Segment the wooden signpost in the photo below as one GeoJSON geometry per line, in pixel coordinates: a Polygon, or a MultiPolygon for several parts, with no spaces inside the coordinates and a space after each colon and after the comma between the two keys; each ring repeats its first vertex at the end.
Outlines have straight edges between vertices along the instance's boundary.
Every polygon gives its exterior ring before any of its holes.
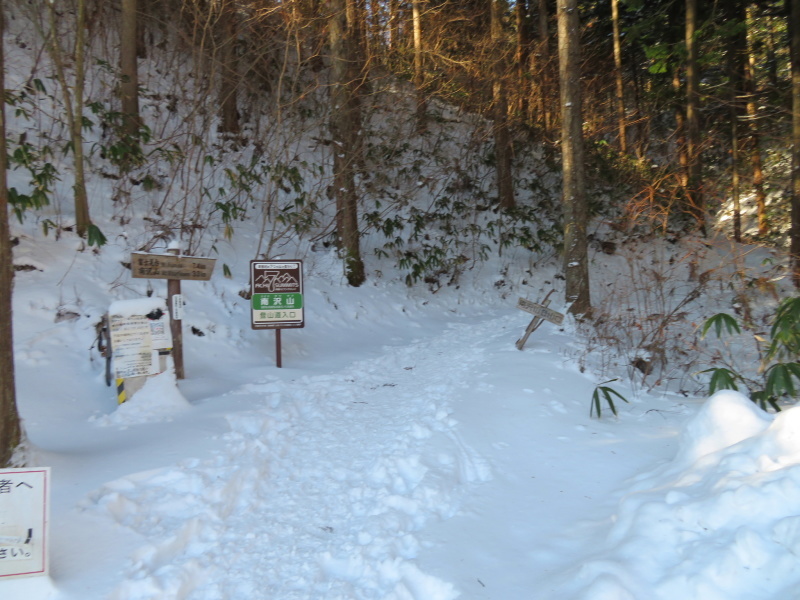
{"type": "Polygon", "coordinates": [[[215,265],[216,259],[201,257],[185,256],[179,255],[179,249],[169,249],[170,254],[158,254],[139,252],[131,253],[131,269],[133,278],[142,278],[176,280],[188,280],[205,281],[210,280],[215,265]]]}
{"type": "Polygon", "coordinates": [[[529,336],[546,320],[560,326],[564,318],[563,314],[548,308],[550,301],[550,297],[554,290],[550,290],[540,305],[523,298],[518,298],[517,308],[534,315],[523,336],[516,343],[516,347],[520,350],[522,350],[529,336]]]}
{"type": "Polygon", "coordinates": [[[274,329],[276,345],[276,367],[282,368],[281,329],[286,328],[301,328],[305,325],[304,312],[302,261],[298,260],[269,261],[261,260],[254,260],[250,262],[251,270],[250,276],[251,288],[251,325],[253,329],[274,329]]]}
{"type": "Polygon", "coordinates": [[[180,255],[180,250],[176,248],[168,249],[169,254],[158,254],[139,252],[131,253],[131,269],[133,278],[167,279],[167,303],[170,313],[170,321],[173,346],[172,351],[176,378],[183,380],[185,376],[183,354],[182,331],[182,316],[183,300],[181,294],[181,280],[206,281],[210,280],[217,259],[180,255]]]}

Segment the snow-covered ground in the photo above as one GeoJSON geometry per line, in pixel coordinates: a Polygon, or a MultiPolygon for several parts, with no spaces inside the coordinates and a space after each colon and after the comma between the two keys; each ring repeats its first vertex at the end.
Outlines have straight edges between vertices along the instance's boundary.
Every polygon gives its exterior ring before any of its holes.
{"type": "MultiPolygon", "coordinates": [[[[519,296],[538,302],[555,287],[551,307],[564,313],[563,282],[548,237],[556,228],[548,207],[557,202],[559,179],[540,149],[528,148],[517,166],[521,203],[543,220],[542,252],[514,236],[502,250],[484,233],[495,212],[454,207],[491,204],[493,195],[488,125],[478,118],[432,102],[441,113],[421,139],[413,133],[415,96],[392,86],[373,99],[370,143],[375,153],[361,182],[364,209],[389,233],[363,239],[368,282],[354,290],[342,277],[342,261],[323,245],[324,218],[313,232],[319,243],[297,240],[291,225],[303,225],[304,201],[330,211],[326,190],[331,161],[322,134],[325,117],[311,95],[308,122],[289,112],[273,119],[274,98],[266,98],[257,138],[262,149],[225,143],[214,136],[212,116],[202,105],[176,99],[192,87],[191,69],[168,52],[141,65],[144,118],[156,134],[145,164],[135,177],[119,177],[100,150],[110,142],[104,127],[85,131],[87,148],[92,150],[87,183],[93,220],[109,239],[99,251],[65,228],[72,224],[72,156],[44,152],[41,161],[57,164],[50,205],[13,221],[15,364],[20,413],[31,445],[26,459],[31,467],[51,467],[49,576],[0,580],[0,598],[9,600],[800,600],[800,423],[797,407],[777,415],[763,413],[746,398],[728,391],[707,400],[686,395],[650,395],[638,380],[610,384],[631,401],[617,401],[618,418],[604,407],[602,420],[590,417],[590,396],[603,380],[596,369],[627,374],[633,359],[651,361],[656,377],[673,390],[693,387],[682,384],[710,364],[693,344],[701,321],[719,310],[748,309],[781,294],[772,276],[750,271],[751,265],[782,263],[763,249],[734,249],[724,240],[699,240],[692,247],[674,239],[619,237],[614,256],[592,249],[591,275],[598,312],[610,316],[591,345],[584,345],[574,323],[543,324],[520,351],[514,346],[532,316],[515,308],[519,296]],[[183,283],[186,378],[178,382],[169,371],[150,380],[129,402],[118,406],[114,387],[106,387],[94,327],[114,302],[167,295],[165,281],[131,279],[130,250],[165,251],[166,237],[191,237],[191,245],[220,259],[211,281],[183,283]],[[304,259],[306,328],[284,331],[281,369],[275,366],[275,343],[272,331],[252,331],[247,303],[248,261],[264,254],[281,259],[304,259]],[[404,286],[394,252],[415,254],[417,260],[447,243],[440,281],[404,286]],[[435,207],[435,219],[411,235],[414,206],[435,207]],[[263,180],[241,198],[249,180],[238,188],[225,172],[245,166],[244,175],[263,180]],[[285,230],[271,218],[287,208],[290,221],[285,230]],[[223,236],[220,207],[233,211],[223,236]],[[386,251],[404,224],[406,238],[386,251]]],[[[67,147],[56,87],[49,79],[42,42],[21,16],[7,19],[7,84],[32,113],[9,109],[9,141],[67,147]],[[40,76],[48,93],[31,88],[40,76]]],[[[90,69],[90,97],[110,104],[115,81],[103,69],[90,69]]],[[[9,172],[11,186],[28,189],[32,173],[18,166],[9,172]]],[[[752,350],[736,342],[727,349],[753,366],[752,350]]],[[[602,223],[592,224],[596,243],[609,231],[602,223]]]]}
{"type": "MultiPolygon", "coordinates": [[[[186,379],[176,382],[170,372],[156,377],[126,404],[117,406],[114,389],[105,386],[102,361],[92,346],[96,319],[116,299],[143,297],[146,283],[140,280],[109,288],[122,269],[123,247],[112,244],[99,253],[79,252],[75,238],[23,238],[16,249],[15,264],[38,267],[17,273],[14,318],[19,405],[32,446],[31,465],[53,468],[49,577],[0,580],[2,598],[73,600],[496,599],[649,599],[727,600],[800,598],[800,408],[769,416],[737,393],[723,392],[711,399],[647,395],[613,383],[632,403],[617,402],[620,417],[589,418],[589,400],[598,380],[577,366],[574,324],[542,324],[520,352],[515,346],[531,316],[515,308],[516,294],[502,298],[490,283],[497,276],[488,264],[470,283],[432,293],[373,276],[358,290],[344,285],[338,260],[328,251],[306,256],[306,328],[283,332],[283,369],[275,368],[274,333],[249,329],[248,303],[234,292],[246,279],[247,260],[239,260],[232,281],[217,272],[210,282],[184,282],[186,379]]],[[[165,282],[153,280],[154,295],[165,295],[165,282]]]]}

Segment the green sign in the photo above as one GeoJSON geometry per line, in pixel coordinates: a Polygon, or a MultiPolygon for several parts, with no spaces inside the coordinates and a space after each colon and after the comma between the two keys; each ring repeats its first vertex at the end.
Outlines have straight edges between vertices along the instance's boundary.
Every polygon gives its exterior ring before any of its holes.
{"type": "Polygon", "coordinates": [[[304,328],[304,305],[303,294],[302,261],[296,260],[273,261],[253,260],[251,264],[251,324],[254,329],[304,328]]]}
{"type": "Polygon", "coordinates": [[[252,299],[252,306],[253,310],[265,310],[270,309],[274,310],[291,309],[298,309],[302,308],[302,294],[296,293],[273,293],[271,294],[253,294],[252,299]]]}

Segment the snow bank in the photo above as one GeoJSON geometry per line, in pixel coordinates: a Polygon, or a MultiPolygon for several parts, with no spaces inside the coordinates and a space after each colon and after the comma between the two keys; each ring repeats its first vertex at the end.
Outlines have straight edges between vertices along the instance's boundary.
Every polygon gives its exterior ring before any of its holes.
{"type": "Polygon", "coordinates": [[[127,402],[120,404],[116,410],[110,414],[92,417],[90,421],[99,426],[106,427],[110,426],[125,427],[132,425],[164,421],[183,411],[187,410],[191,405],[181,393],[177,386],[177,381],[171,366],[166,372],[149,377],[141,389],[136,392],[127,402]]]}
{"type": "Polygon", "coordinates": [[[712,396],[685,428],[675,460],[650,474],[640,477],[620,503],[609,532],[601,546],[576,570],[574,580],[565,585],[564,597],[586,600],[615,599],[669,599],[680,598],[709,600],[798,598],[797,586],[800,582],[800,406],[771,416],[736,391],[722,391],[712,396]]]}

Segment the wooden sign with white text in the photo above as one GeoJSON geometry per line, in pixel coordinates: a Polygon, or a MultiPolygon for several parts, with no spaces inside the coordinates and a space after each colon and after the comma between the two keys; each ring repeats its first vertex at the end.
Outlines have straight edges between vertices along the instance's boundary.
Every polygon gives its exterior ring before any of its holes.
{"type": "Polygon", "coordinates": [[[215,265],[216,259],[200,257],[184,256],[169,254],[158,254],[135,252],[131,254],[131,265],[132,277],[137,278],[187,280],[206,281],[210,279],[215,265]]]}

